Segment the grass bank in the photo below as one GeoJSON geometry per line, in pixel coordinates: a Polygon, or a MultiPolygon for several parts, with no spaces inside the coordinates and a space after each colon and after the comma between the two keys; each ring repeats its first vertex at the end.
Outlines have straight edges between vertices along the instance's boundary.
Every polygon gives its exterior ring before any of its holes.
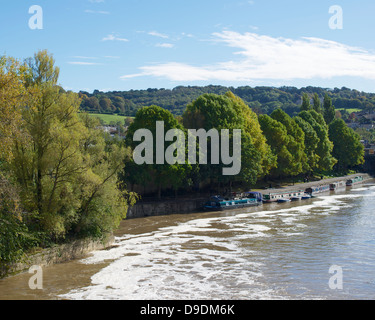
{"type": "Polygon", "coordinates": [[[96,114],[90,113],[89,116],[91,117],[95,117],[101,119],[101,121],[106,125],[108,125],[112,122],[118,122],[120,121],[123,125],[126,118],[133,118],[131,117],[122,116],[115,114],[96,114]]]}

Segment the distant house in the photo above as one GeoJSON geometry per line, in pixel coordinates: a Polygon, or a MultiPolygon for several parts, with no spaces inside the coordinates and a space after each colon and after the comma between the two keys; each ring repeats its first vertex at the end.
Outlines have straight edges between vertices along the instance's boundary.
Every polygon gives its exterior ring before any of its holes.
{"type": "Polygon", "coordinates": [[[107,133],[111,134],[115,134],[117,133],[117,129],[116,127],[108,126],[104,126],[100,127],[100,129],[107,133]]]}

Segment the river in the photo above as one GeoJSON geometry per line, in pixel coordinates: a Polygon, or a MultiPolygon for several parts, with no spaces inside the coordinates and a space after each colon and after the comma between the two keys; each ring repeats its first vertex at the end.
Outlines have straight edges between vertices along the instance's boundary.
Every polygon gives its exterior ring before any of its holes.
{"type": "Polygon", "coordinates": [[[90,299],[109,300],[123,299],[128,300],[201,300],[306,299],[375,300],[375,183],[371,181],[356,188],[325,194],[310,200],[284,204],[265,204],[259,207],[218,213],[207,213],[153,217],[123,221],[120,228],[116,233],[116,242],[110,249],[94,252],[85,259],[48,267],[43,270],[43,290],[31,290],[28,285],[31,274],[23,274],[0,280],[0,299],[47,300],[65,299],[74,300],[90,299]],[[329,284],[332,277],[341,275],[342,287],[333,288],[329,284]],[[342,273],[330,273],[331,266],[337,266],[342,273]]]}

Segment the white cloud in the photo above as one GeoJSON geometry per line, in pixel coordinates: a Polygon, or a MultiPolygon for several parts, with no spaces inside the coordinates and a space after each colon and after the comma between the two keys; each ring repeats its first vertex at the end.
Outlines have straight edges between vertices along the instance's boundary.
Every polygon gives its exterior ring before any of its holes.
{"type": "Polygon", "coordinates": [[[113,35],[115,34],[111,34],[107,36],[102,39],[102,41],[117,41],[128,42],[129,40],[124,38],[120,38],[120,37],[113,35]]]}
{"type": "Polygon", "coordinates": [[[75,56],[72,58],[77,59],[83,59],[94,60],[99,58],[96,57],[82,56],[75,56]]]}
{"type": "Polygon", "coordinates": [[[174,44],[168,43],[160,43],[156,44],[157,47],[166,48],[173,48],[174,46],[174,44]]]}
{"type": "Polygon", "coordinates": [[[160,33],[156,31],[155,31],[148,32],[149,35],[162,38],[167,39],[169,38],[169,36],[165,34],[160,33]]]}
{"type": "Polygon", "coordinates": [[[84,62],[80,61],[77,61],[73,62],[68,62],[68,64],[75,65],[91,66],[94,65],[101,65],[100,63],[84,62]]]}
{"type": "Polygon", "coordinates": [[[172,62],[140,67],[140,72],[136,74],[126,75],[120,78],[125,79],[143,76],[164,78],[174,81],[199,81],[203,80],[210,81],[214,80],[229,81],[278,80],[309,79],[318,78],[323,79],[344,76],[362,77],[368,79],[375,79],[375,53],[367,50],[323,39],[307,37],[299,39],[278,38],[250,33],[243,34],[231,31],[222,31],[222,33],[213,33],[214,41],[219,44],[238,49],[227,61],[201,66],[194,66],[189,64],[172,62]]]}
{"type": "Polygon", "coordinates": [[[103,14],[108,15],[111,13],[107,11],[100,11],[88,10],[83,11],[86,13],[97,14],[103,14]]]}

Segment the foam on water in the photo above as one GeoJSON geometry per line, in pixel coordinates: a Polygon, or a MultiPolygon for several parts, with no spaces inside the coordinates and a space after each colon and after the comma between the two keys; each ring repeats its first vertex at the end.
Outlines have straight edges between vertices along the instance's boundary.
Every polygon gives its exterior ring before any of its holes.
{"type": "Polygon", "coordinates": [[[93,252],[92,256],[81,261],[84,264],[97,264],[108,261],[109,265],[92,277],[90,286],[74,290],[60,297],[70,299],[138,299],[143,300],[178,299],[262,299],[283,298],[277,291],[263,285],[262,262],[253,262],[252,256],[254,252],[251,247],[243,243],[257,241],[275,236],[286,237],[300,236],[308,226],[304,221],[310,217],[330,214],[348,206],[346,200],[363,196],[356,194],[346,194],[319,197],[309,204],[287,208],[280,207],[276,210],[251,211],[225,216],[195,219],[172,226],[160,228],[152,232],[135,235],[128,234],[116,238],[115,246],[108,250],[93,252]]]}

